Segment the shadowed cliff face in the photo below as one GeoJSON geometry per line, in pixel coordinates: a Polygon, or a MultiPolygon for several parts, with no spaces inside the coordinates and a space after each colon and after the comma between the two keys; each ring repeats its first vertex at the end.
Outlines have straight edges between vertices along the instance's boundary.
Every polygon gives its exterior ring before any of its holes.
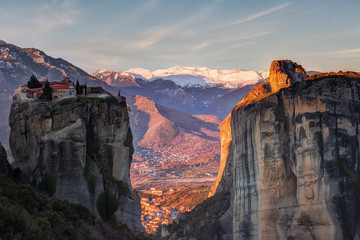
{"type": "Polygon", "coordinates": [[[12,177],[13,173],[12,174],[12,169],[8,161],[6,151],[4,147],[3,147],[0,142],[0,174],[3,174],[7,176],[12,177]]]}
{"type": "Polygon", "coordinates": [[[234,239],[356,239],[359,235],[358,207],[360,203],[359,194],[359,164],[360,148],[359,144],[360,98],[360,76],[356,74],[329,74],[313,80],[296,83],[273,94],[267,93],[240,102],[228,117],[229,125],[224,120],[221,134],[231,132],[231,142],[227,146],[221,159],[226,159],[227,163],[220,163],[226,168],[219,171],[222,177],[216,191],[231,191],[231,207],[233,227],[232,234],[234,239]],[[224,189],[225,183],[230,180],[231,186],[224,189]]]}
{"type": "Polygon", "coordinates": [[[71,98],[50,102],[35,102],[20,98],[19,95],[15,95],[9,119],[11,130],[10,145],[15,161],[15,165],[22,170],[22,178],[35,187],[39,185],[45,173],[50,173],[56,176],[56,189],[54,197],[69,200],[70,202],[82,204],[99,217],[96,205],[99,195],[104,192],[110,192],[116,197],[120,204],[115,214],[119,222],[126,223],[130,229],[136,232],[143,232],[140,220],[141,209],[138,195],[132,189],[129,177],[129,170],[133,151],[131,130],[129,126],[129,119],[127,109],[114,98],[106,99],[98,99],[84,98],[80,100],[71,98]]]}

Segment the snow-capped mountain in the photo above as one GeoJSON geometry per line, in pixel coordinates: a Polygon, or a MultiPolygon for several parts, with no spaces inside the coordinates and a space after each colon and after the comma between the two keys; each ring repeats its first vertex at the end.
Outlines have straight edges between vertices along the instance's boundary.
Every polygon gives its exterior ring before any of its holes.
{"type": "MultiPolygon", "coordinates": [[[[125,71],[115,73],[123,77],[131,75],[134,79],[139,78],[148,81],[153,81],[157,79],[170,80],[181,87],[195,87],[193,86],[210,87],[221,86],[227,88],[237,88],[246,86],[256,84],[260,81],[264,81],[268,76],[270,72],[262,71],[249,71],[241,69],[217,69],[202,67],[175,66],[167,69],[161,69],[151,72],[150,70],[142,68],[132,68],[125,71]]],[[[91,75],[95,76],[100,73],[110,71],[108,70],[101,69],[91,75]]]]}
{"type": "Polygon", "coordinates": [[[126,71],[116,72],[109,70],[101,69],[92,74],[92,76],[120,89],[128,94],[144,96],[161,105],[180,111],[191,114],[213,114],[222,119],[229,113],[234,104],[241,100],[253,87],[265,81],[268,76],[268,72],[260,71],[260,72],[237,69],[226,70],[194,67],[173,67],[171,68],[158,70],[151,72],[149,70],[141,68],[133,68],[126,71]],[[232,97],[223,97],[230,93],[232,97]],[[219,99],[221,102],[216,103],[219,99]]]}
{"type": "Polygon", "coordinates": [[[241,69],[215,69],[203,67],[189,67],[177,66],[172,68],[157,70],[151,73],[155,76],[152,78],[162,78],[171,80],[182,87],[190,84],[201,85],[205,85],[210,84],[223,86],[227,88],[236,88],[254,84],[258,83],[258,82],[267,78],[270,72],[260,71],[249,71],[241,69]],[[194,80],[198,80],[192,83],[187,78],[188,76],[194,77],[194,80]],[[202,79],[203,81],[199,80],[202,79]]]}

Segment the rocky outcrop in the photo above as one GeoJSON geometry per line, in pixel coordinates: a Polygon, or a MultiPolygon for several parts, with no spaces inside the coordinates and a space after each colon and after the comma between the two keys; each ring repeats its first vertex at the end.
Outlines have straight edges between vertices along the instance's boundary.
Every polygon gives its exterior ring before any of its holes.
{"type": "Polygon", "coordinates": [[[230,192],[232,185],[232,168],[231,163],[232,155],[232,144],[231,146],[232,141],[230,123],[231,125],[231,115],[230,113],[226,119],[220,124],[220,130],[221,134],[220,138],[221,142],[221,154],[219,170],[218,175],[216,179],[209,192],[209,197],[214,196],[216,192],[230,192]]]}
{"type": "MultiPolygon", "coordinates": [[[[351,73],[322,75],[303,82],[296,83],[273,94],[269,92],[245,99],[237,105],[227,119],[222,124],[222,135],[231,132],[231,142],[222,147],[221,159],[228,162],[220,164],[226,168],[218,172],[222,177],[218,182],[217,192],[228,191],[226,182],[233,182],[230,188],[232,209],[230,208],[233,226],[232,235],[235,239],[359,239],[360,220],[358,207],[360,203],[359,182],[360,136],[359,132],[360,110],[360,74],[351,73]]],[[[273,90],[272,78],[270,74],[270,85],[273,90]]]]}
{"type": "Polygon", "coordinates": [[[12,176],[12,169],[9,163],[7,158],[7,154],[5,148],[0,144],[0,174],[3,174],[7,176],[12,176]]]}
{"type": "Polygon", "coordinates": [[[300,82],[304,80],[307,76],[306,72],[302,67],[302,66],[292,62],[293,61],[287,60],[276,60],[271,63],[269,79],[272,91],[272,92],[276,92],[280,90],[282,88],[288,87],[292,84],[296,82],[300,82]]]}
{"type": "Polygon", "coordinates": [[[15,160],[14,164],[22,170],[21,178],[35,187],[40,187],[39,183],[49,176],[54,176],[56,180],[56,185],[54,197],[81,204],[87,207],[90,211],[99,216],[96,204],[99,197],[103,192],[110,193],[119,201],[119,207],[115,214],[118,221],[125,224],[135,232],[143,232],[140,219],[141,209],[138,195],[133,191],[129,177],[129,170],[133,154],[132,137],[126,105],[118,102],[116,98],[93,98],[89,97],[73,98],[68,98],[51,102],[37,102],[21,99],[19,95],[15,94],[9,119],[11,129],[10,140],[10,146],[15,160]]]}

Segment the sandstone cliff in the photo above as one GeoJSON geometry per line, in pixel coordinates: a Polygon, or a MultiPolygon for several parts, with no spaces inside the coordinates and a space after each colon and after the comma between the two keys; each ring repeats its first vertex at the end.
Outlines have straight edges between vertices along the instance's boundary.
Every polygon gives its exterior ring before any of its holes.
{"type": "Polygon", "coordinates": [[[280,90],[282,88],[288,87],[292,84],[296,82],[302,82],[307,76],[306,72],[302,67],[302,66],[292,62],[289,60],[281,60],[279,61],[275,61],[271,62],[269,79],[272,90],[272,92],[276,92],[280,90]]]}
{"type": "Polygon", "coordinates": [[[101,193],[110,193],[115,196],[119,203],[119,207],[115,214],[118,221],[126,224],[132,230],[138,233],[144,231],[140,219],[141,209],[138,195],[133,191],[129,177],[129,170],[133,151],[131,130],[129,126],[129,119],[126,104],[120,103],[114,98],[103,99],[99,98],[68,98],[51,102],[34,102],[15,94],[9,119],[11,129],[10,140],[10,146],[15,160],[14,165],[22,170],[21,177],[27,182],[38,188],[43,178],[51,174],[55,176],[56,182],[54,197],[66,200],[84,205],[92,212],[98,216],[96,203],[101,193]]]}
{"type": "MultiPolygon", "coordinates": [[[[223,177],[215,183],[213,188],[217,187],[217,192],[230,191],[232,208],[230,208],[233,227],[232,233],[233,239],[356,239],[360,237],[359,204],[360,204],[359,183],[360,135],[359,131],[360,111],[360,75],[353,73],[349,74],[343,73],[314,76],[309,80],[296,83],[277,92],[280,85],[292,77],[287,73],[293,72],[303,78],[302,70],[296,70],[298,65],[286,61],[286,67],[276,68],[278,79],[273,79],[274,74],[270,73],[270,85],[272,92],[266,90],[261,94],[250,93],[253,97],[244,98],[222,124],[221,134],[230,137],[221,141],[226,143],[222,148],[223,156],[219,175],[223,177]],[[232,184],[229,188],[229,180],[232,184]]],[[[272,71],[274,66],[283,66],[279,61],[272,64],[272,71]]]]}

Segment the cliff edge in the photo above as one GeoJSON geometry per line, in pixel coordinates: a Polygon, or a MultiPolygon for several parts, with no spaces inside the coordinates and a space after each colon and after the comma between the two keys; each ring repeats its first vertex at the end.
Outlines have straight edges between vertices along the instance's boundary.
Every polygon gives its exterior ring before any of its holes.
{"type": "Polygon", "coordinates": [[[233,228],[231,234],[233,239],[356,239],[360,237],[359,204],[360,204],[359,183],[360,136],[359,132],[360,110],[360,75],[355,73],[334,73],[318,75],[304,80],[304,73],[297,64],[288,61],[283,65],[279,60],[270,66],[284,66],[276,68],[277,75],[270,72],[270,83],[258,87],[235,106],[228,118],[222,123],[221,134],[225,133],[229,137],[221,142],[228,141],[221,157],[223,169],[219,170],[220,179],[213,185],[212,193],[230,191],[231,215],[233,228]],[[292,85],[282,88],[284,82],[292,85]],[[291,80],[295,76],[298,80],[291,80]]]}
{"type": "Polygon", "coordinates": [[[55,182],[55,187],[45,188],[45,192],[57,198],[84,205],[93,213],[99,217],[97,202],[101,202],[104,195],[107,210],[111,205],[105,199],[115,198],[119,204],[115,214],[117,221],[125,224],[136,233],[144,232],[141,222],[141,208],[138,195],[133,191],[129,176],[129,172],[133,152],[132,137],[127,109],[125,104],[112,97],[107,98],[89,97],[71,97],[49,102],[38,102],[23,98],[19,95],[14,95],[9,121],[11,129],[10,140],[10,146],[15,160],[13,164],[21,169],[21,177],[24,181],[41,190],[46,182],[55,182]]]}

